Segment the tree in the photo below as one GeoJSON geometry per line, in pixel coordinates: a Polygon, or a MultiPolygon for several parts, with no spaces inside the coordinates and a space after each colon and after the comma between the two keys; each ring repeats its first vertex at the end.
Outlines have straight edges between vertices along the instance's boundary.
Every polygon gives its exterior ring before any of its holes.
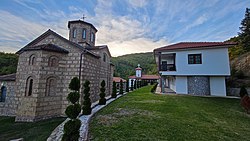
{"type": "Polygon", "coordinates": [[[137,86],[136,88],[137,84],[137,80],[135,80],[134,83],[134,89],[137,89],[137,86]]]}
{"type": "Polygon", "coordinates": [[[129,80],[127,80],[126,83],[126,92],[129,92],[129,80]]]}
{"type": "Polygon", "coordinates": [[[113,82],[112,95],[111,96],[112,98],[116,98],[117,96],[117,91],[116,82],[114,80],[113,82]]]}
{"type": "Polygon", "coordinates": [[[90,115],[92,111],[91,106],[91,99],[89,98],[90,96],[90,92],[89,94],[90,89],[89,84],[90,86],[90,81],[86,80],[83,86],[84,86],[84,92],[83,90],[84,95],[83,99],[84,97],[84,100],[82,106],[82,114],[85,115],[90,115]]]}
{"type": "Polygon", "coordinates": [[[240,32],[239,34],[240,40],[240,44],[243,48],[246,51],[250,51],[250,9],[248,8],[246,8],[245,16],[243,20],[241,22],[240,32]]]}
{"type": "Polygon", "coordinates": [[[120,87],[119,94],[123,94],[123,82],[121,78],[120,83],[120,87]]]}
{"type": "Polygon", "coordinates": [[[131,87],[130,88],[132,92],[134,89],[134,83],[133,85],[134,80],[131,80],[131,87]]]}
{"type": "Polygon", "coordinates": [[[79,131],[79,130],[81,126],[81,121],[78,119],[77,118],[81,111],[81,107],[79,103],[79,99],[80,95],[79,92],[80,86],[80,82],[78,78],[76,77],[74,77],[71,81],[69,85],[69,88],[72,92],[69,93],[67,97],[67,98],[71,103],[71,105],[70,105],[66,108],[65,113],[70,120],[65,123],[64,128],[64,132],[62,140],[65,141],[78,141],[79,136],[80,138],[79,131]]]}
{"type": "Polygon", "coordinates": [[[101,91],[100,96],[99,105],[105,105],[106,103],[106,101],[105,94],[106,96],[105,92],[106,88],[105,90],[105,84],[106,86],[104,79],[101,83],[100,93],[101,91]]]}

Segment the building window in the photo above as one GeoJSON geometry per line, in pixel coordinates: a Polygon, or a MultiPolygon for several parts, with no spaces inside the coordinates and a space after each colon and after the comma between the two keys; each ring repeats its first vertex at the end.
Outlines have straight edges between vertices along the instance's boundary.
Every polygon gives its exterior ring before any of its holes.
{"type": "Polygon", "coordinates": [[[73,29],[73,38],[76,38],[77,30],[75,29],[73,29]]]}
{"type": "Polygon", "coordinates": [[[31,55],[29,58],[29,65],[34,65],[36,60],[36,59],[35,55],[31,55]]]}
{"type": "Polygon", "coordinates": [[[5,102],[6,94],[7,90],[6,86],[2,86],[1,89],[0,98],[0,102],[5,102]]]}
{"type": "Polygon", "coordinates": [[[106,53],[103,53],[103,61],[106,62],[106,53]]]}
{"type": "Polygon", "coordinates": [[[58,61],[57,57],[53,56],[49,58],[48,66],[53,67],[58,66],[58,61]]]}
{"type": "Polygon", "coordinates": [[[83,29],[82,32],[82,38],[85,39],[86,39],[86,29],[83,29]]]}
{"type": "Polygon", "coordinates": [[[44,95],[48,96],[52,96],[56,94],[56,79],[52,77],[51,79],[51,77],[47,79],[46,86],[46,94],[44,95]]]}
{"type": "Polygon", "coordinates": [[[33,78],[31,77],[29,77],[26,82],[26,89],[25,96],[31,96],[32,95],[33,87],[33,78]]]}
{"type": "Polygon", "coordinates": [[[93,33],[91,33],[91,42],[94,42],[95,38],[95,34],[93,33]]]}
{"type": "Polygon", "coordinates": [[[201,54],[189,54],[188,57],[188,64],[202,64],[202,58],[201,54]]]}

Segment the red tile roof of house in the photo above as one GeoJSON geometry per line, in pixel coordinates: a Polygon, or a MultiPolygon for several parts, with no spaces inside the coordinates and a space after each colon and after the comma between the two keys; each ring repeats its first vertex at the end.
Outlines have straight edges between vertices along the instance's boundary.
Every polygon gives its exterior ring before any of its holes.
{"type": "Polygon", "coordinates": [[[142,68],[136,68],[136,70],[142,70],[142,68]]]}
{"type": "MultiPolygon", "coordinates": [[[[157,75],[141,75],[143,76],[138,79],[159,79],[159,76],[157,75]]],[[[130,79],[134,79],[139,78],[134,75],[133,76],[129,76],[130,79]]]]}
{"type": "Polygon", "coordinates": [[[120,82],[120,80],[123,80],[121,81],[126,82],[126,80],[119,77],[113,77],[113,81],[117,82],[116,83],[120,82]]]}
{"type": "Polygon", "coordinates": [[[232,46],[237,45],[237,43],[231,42],[182,42],[178,43],[162,47],[155,49],[154,52],[157,51],[174,50],[184,49],[188,49],[205,48],[215,48],[228,47],[232,46]]]}

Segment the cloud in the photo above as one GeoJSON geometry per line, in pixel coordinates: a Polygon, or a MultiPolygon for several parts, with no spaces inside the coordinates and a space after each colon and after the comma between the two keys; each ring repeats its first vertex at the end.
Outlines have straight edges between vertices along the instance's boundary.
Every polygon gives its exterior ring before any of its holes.
{"type": "Polygon", "coordinates": [[[135,8],[139,8],[138,7],[140,8],[146,6],[148,2],[147,0],[128,0],[128,3],[135,8]]]}

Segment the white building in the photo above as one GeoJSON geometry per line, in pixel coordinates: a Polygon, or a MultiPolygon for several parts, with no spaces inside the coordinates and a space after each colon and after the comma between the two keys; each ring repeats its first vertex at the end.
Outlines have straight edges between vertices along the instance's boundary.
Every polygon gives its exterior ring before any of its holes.
{"type": "Polygon", "coordinates": [[[230,75],[230,71],[228,51],[228,47],[234,46],[236,43],[216,42],[183,42],[155,49],[154,53],[159,73],[161,78],[160,81],[161,92],[163,93],[170,89],[176,93],[181,94],[206,95],[222,96],[226,96],[225,77],[230,75]]]}

